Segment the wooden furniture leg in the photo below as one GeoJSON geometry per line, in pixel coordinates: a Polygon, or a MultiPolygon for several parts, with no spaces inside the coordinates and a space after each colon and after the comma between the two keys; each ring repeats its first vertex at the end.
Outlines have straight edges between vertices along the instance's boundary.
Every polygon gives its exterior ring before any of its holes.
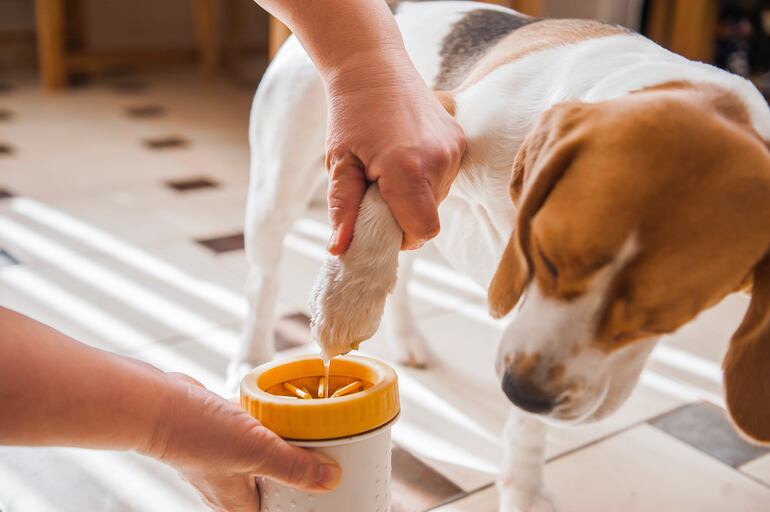
{"type": "Polygon", "coordinates": [[[718,0],[676,0],[673,12],[673,24],[670,49],[690,59],[706,62],[713,62],[714,52],[714,39],[718,17],[718,0]]]}
{"type": "Polygon", "coordinates": [[[46,89],[53,90],[65,87],[67,83],[67,76],[65,56],[64,0],[36,0],[36,16],[39,69],[43,85],[46,89]]]}
{"type": "Polygon", "coordinates": [[[269,41],[268,56],[271,60],[285,40],[290,36],[291,32],[286,26],[273,16],[270,16],[269,23],[269,41]]]}
{"type": "Polygon", "coordinates": [[[195,0],[194,11],[196,34],[198,41],[200,56],[200,71],[202,76],[209,79],[215,77],[219,69],[220,51],[218,23],[219,19],[218,14],[219,3],[215,0],[195,0]]]}
{"type": "Polygon", "coordinates": [[[543,0],[512,0],[512,8],[524,14],[531,16],[537,17],[543,15],[543,0]]]}

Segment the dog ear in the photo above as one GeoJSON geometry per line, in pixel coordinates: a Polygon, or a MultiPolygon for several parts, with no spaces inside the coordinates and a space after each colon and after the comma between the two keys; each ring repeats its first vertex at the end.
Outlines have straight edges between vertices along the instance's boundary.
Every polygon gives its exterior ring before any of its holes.
{"type": "Polygon", "coordinates": [[[518,210],[516,224],[488,289],[488,303],[491,316],[499,318],[510,312],[517,303],[532,274],[528,250],[531,220],[544,203],[548,195],[569,166],[579,146],[579,134],[576,128],[587,109],[585,103],[571,102],[553,107],[542,115],[534,129],[529,133],[521,145],[514,160],[510,190],[511,197],[518,210]]]}
{"type": "Polygon", "coordinates": [[[770,444],[770,254],[767,254],[755,267],[753,273],[752,298],[748,309],[740,325],[733,336],[723,363],[725,388],[727,407],[732,420],[742,434],[752,442],[759,444],[770,444]]]}

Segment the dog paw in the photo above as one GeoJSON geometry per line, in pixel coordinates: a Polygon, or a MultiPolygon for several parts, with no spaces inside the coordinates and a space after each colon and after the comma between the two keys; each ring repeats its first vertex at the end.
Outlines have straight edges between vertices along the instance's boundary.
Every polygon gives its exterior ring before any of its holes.
{"type": "Polygon", "coordinates": [[[392,291],[397,280],[398,256],[402,234],[386,203],[381,199],[376,185],[372,185],[368,190],[361,205],[353,239],[347,251],[339,257],[331,257],[326,260],[320,272],[311,296],[311,335],[320,344],[324,357],[331,357],[357,349],[360,343],[374,335],[378,328],[382,317],[386,298],[392,291]]]}
{"type": "Polygon", "coordinates": [[[509,486],[498,484],[500,503],[499,512],[558,512],[552,498],[546,493],[542,491],[534,493],[523,492],[509,486]]]}

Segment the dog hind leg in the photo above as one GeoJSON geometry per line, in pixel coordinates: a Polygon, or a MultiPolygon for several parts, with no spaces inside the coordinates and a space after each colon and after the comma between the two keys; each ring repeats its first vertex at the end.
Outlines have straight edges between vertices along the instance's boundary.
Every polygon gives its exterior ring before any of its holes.
{"type": "Polygon", "coordinates": [[[414,262],[417,256],[417,251],[407,251],[400,254],[397,281],[393,293],[386,305],[385,317],[389,347],[394,358],[401,363],[414,368],[426,368],[430,362],[430,353],[427,341],[419,330],[412,313],[408,291],[408,285],[412,276],[414,262]]]}

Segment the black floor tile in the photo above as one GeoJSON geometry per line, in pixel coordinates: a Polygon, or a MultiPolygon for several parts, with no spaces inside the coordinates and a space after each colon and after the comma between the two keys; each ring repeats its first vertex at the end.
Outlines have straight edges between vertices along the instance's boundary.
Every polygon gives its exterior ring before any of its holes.
{"type": "Polygon", "coordinates": [[[720,408],[706,403],[693,403],[674,410],[650,421],[650,423],[663,431],[709,455],[720,460],[733,467],[738,467],[770,451],[770,450],[750,444],[738,435],[730,423],[726,412],[720,408]]]}
{"type": "Polygon", "coordinates": [[[447,502],[452,501],[465,494],[463,490],[451,481],[407,451],[395,444],[392,451],[392,483],[391,494],[392,512],[422,512],[447,502]]]}
{"type": "Polygon", "coordinates": [[[302,312],[290,315],[284,316],[277,321],[275,328],[275,349],[279,351],[307,344],[311,342],[310,331],[310,318],[302,312]]]}
{"type": "Polygon", "coordinates": [[[165,107],[158,105],[138,105],[136,106],[130,107],[126,110],[128,117],[138,119],[146,119],[159,118],[164,116],[166,112],[165,107]]]}
{"type": "Polygon", "coordinates": [[[13,156],[15,152],[15,148],[9,144],[8,143],[0,142],[0,157],[7,156],[13,156]]]}
{"type": "Polygon", "coordinates": [[[207,239],[196,240],[196,242],[219,254],[222,253],[243,250],[244,244],[243,233],[238,233],[230,235],[207,239]]]}
{"type": "Polygon", "coordinates": [[[6,82],[0,82],[0,95],[10,93],[13,89],[14,88],[10,83],[6,82]]]}
{"type": "Polygon", "coordinates": [[[144,144],[148,149],[155,150],[173,149],[178,148],[183,148],[189,145],[189,141],[182,137],[173,135],[171,136],[160,137],[143,140],[144,144]]]}
{"type": "Polygon", "coordinates": [[[183,192],[207,188],[215,188],[219,187],[219,184],[213,180],[203,177],[199,177],[195,178],[191,178],[176,180],[172,180],[165,182],[169,187],[178,191],[183,192]]]}
{"type": "Polygon", "coordinates": [[[0,200],[7,199],[14,197],[15,197],[15,194],[10,191],[11,190],[5,189],[0,187],[0,200]]]}
{"type": "Polygon", "coordinates": [[[0,108],[0,122],[6,122],[12,120],[14,116],[14,112],[8,109],[0,108]]]}
{"type": "Polygon", "coordinates": [[[3,267],[14,265],[18,264],[18,261],[10,254],[4,250],[0,249],[0,268],[3,267]]]}

